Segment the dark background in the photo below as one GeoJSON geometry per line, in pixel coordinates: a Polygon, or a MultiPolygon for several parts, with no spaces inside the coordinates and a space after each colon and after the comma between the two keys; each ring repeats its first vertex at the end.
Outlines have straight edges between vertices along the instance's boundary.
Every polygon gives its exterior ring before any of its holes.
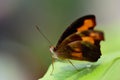
{"type": "Polygon", "coordinates": [[[40,26],[40,28],[42,31],[54,45],[56,44],[61,34],[67,27],[69,25],[75,20],[80,17],[89,14],[95,14],[97,19],[97,26],[96,28],[101,30],[105,32],[105,37],[106,41],[101,43],[102,47],[102,51],[103,55],[112,52],[118,51],[120,46],[120,40],[119,36],[120,32],[120,4],[119,6],[120,1],[118,0],[99,0],[101,1],[95,0],[65,0],[0,0],[0,80],[36,80],[44,75],[47,70],[48,67],[51,63],[51,59],[49,49],[49,44],[39,33],[36,29],[35,26],[36,24],[40,26]]]}

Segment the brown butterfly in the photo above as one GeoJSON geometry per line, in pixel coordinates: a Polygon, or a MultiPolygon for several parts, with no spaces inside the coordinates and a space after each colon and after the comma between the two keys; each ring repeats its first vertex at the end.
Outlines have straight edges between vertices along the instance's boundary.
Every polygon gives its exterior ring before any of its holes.
{"type": "Polygon", "coordinates": [[[50,47],[50,51],[53,53],[52,57],[56,59],[66,59],[79,60],[83,60],[93,62],[97,61],[100,57],[101,56],[100,43],[101,40],[104,40],[104,35],[102,31],[94,30],[94,28],[96,24],[95,16],[93,15],[88,15],[83,17],[82,17],[77,20],[70,25],[65,31],[60,38],[56,46],[55,47],[53,46],[50,47]]]}
{"type": "MultiPolygon", "coordinates": [[[[56,46],[51,46],[50,49],[51,53],[53,53],[52,56],[53,59],[60,59],[67,60],[76,68],[72,63],[70,60],[70,59],[75,60],[85,61],[96,62],[100,57],[101,56],[100,43],[101,40],[104,40],[104,33],[102,31],[94,30],[94,28],[96,25],[96,20],[94,15],[86,15],[88,16],[84,16],[80,18],[71,24],[64,32],[60,38],[56,46]]],[[[45,37],[43,33],[41,33],[44,37],[45,38],[50,42],[48,43],[52,43],[45,37]]],[[[39,31],[40,32],[41,32],[37,26],[36,26],[39,31]]],[[[54,69],[54,66],[53,67],[54,69]]]]}

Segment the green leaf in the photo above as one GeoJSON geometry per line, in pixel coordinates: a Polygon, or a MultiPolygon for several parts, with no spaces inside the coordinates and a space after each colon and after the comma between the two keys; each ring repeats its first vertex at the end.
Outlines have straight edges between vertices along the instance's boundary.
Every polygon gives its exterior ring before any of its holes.
{"type": "Polygon", "coordinates": [[[70,63],[66,61],[64,62],[56,61],[54,64],[54,70],[52,74],[53,75],[50,75],[52,71],[52,64],[49,68],[47,72],[44,76],[43,78],[39,79],[40,80],[120,80],[120,75],[119,77],[120,71],[120,52],[116,52],[114,53],[106,54],[102,55],[102,56],[97,62],[91,63],[93,62],[79,61],[71,60],[74,65],[76,66],[79,71],[76,70],[70,63]]]}

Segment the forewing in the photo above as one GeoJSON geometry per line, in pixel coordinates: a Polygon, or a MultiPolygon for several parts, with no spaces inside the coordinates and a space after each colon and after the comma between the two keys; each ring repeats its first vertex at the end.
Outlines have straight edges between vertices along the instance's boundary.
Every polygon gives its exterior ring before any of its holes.
{"type": "Polygon", "coordinates": [[[78,19],[74,22],[64,31],[59,40],[56,46],[57,49],[58,47],[62,42],[65,38],[72,34],[76,32],[81,32],[87,30],[93,29],[94,28],[96,24],[95,17],[94,15],[86,15],[88,16],[84,16],[78,19]]]}

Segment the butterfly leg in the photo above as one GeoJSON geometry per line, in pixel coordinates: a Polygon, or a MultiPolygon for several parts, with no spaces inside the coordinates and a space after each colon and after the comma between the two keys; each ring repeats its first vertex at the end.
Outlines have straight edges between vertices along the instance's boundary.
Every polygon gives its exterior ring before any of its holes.
{"type": "Polygon", "coordinates": [[[51,76],[54,70],[54,66],[55,58],[52,57],[52,70],[50,74],[51,76]]]}
{"type": "Polygon", "coordinates": [[[68,59],[68,62],[78,71],[79,71],[73,63],[68,59]]]}

